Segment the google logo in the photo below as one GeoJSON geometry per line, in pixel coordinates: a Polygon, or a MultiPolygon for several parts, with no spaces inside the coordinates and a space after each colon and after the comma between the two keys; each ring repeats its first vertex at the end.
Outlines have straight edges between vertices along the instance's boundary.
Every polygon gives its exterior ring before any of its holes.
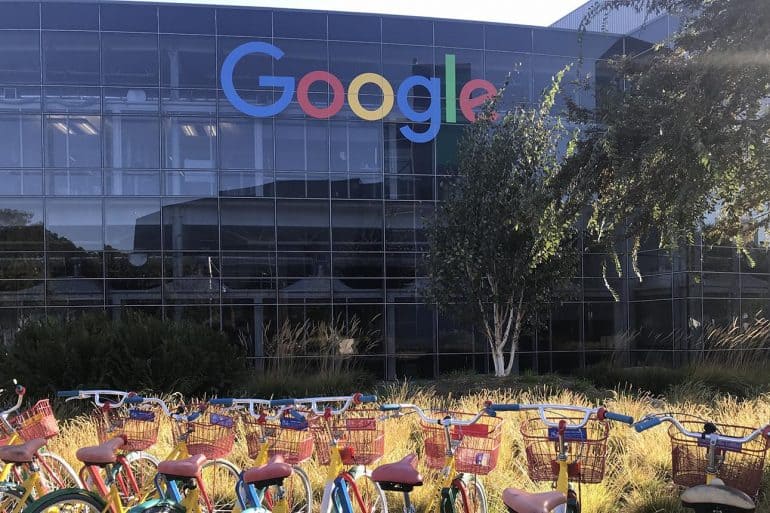
{"type": "MultiPolygon", "coordinates": [[[[267,55],[279,61],[285,53],[273,44],[262,42],[250,42],[238,46],[228,55],[223,64],[220,77],[223,92],[234,107],[245,114],[255,117],[270,117],[279,114],[291,103],[295,93],[301,109],[311,118],[324,119],[332,117],[340,111],[346,98],[352,112],[362,120],[377,121],[388,115],[394,107],[394,98],[399,110],[406,118],[415,123],[429,123],[425,132],[417,132],[410,126],[402,126],[399,131],[412,142],[421,143],[433,140],[438,134],[441,124],[441,79],[434,77],[430,78],[414,75],[407,78],[400,84],[395,94],[392,86],[385,77],[376,73],[363,73],[355,77],[350,83],[346,94],[340,79],[326,71],[318,70],[307,73],[297,82],[294,77],[282,76],[260,76],[257,83],[263,87],[277,87],[282,89],[280,97],[271,105],[253,105],[242,99],[234,88],[233,75],[236,65],[244,56],[255,53],[267,55]],[[383,92],[382,106],[373,109],[362,106],[359,96],[360,90],[366,83],[375,85],[383,92]],[[309,96],[310,86],[317,82],[326,82],[332,91],[332,101],[328,106],[318,107],[312,103],[309,96]],[[409,94],[412,89],[421,86],[428,91],[430,100],[425,110],[416,111],[409,102],[409,94]]],[[[498,92],[493,84],[483,79],[472,79],[465,84],[459,94],[459,109],[468,121],[475,121],[474,109],[498,92]],[[482,94],[473,96],[480,89],[482,94]]],[[[456,123],[457,103],[455,76],[455,56],[448,53],[445,57],[446,76],[445,91],[446,123],[456,123]]]]}

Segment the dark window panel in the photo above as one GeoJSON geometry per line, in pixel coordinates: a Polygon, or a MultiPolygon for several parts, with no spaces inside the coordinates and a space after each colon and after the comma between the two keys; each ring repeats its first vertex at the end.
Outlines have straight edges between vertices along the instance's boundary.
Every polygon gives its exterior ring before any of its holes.
{"type": "Polygon", "coordinates": [[[159,122],[158,118],[133,116],[113,116],[104,118],[105,129],[104,146],[104,166],[118,168],[136,168],[153,169],[159,167],[160,157],[160,145],[159,122]]]}
{"type": "Polygon", "coordinates": [[[106,31],[147,32],[153,33],[158,31],[158,20],[157,7],[152,5],[143,5],[134,3],[132,4],[102,4],[100,14],[101,30],[106,31]]]}
{"type": "Polygon", "coordinates": [[[173,6],[163,5],[158,7],[159,17],[159,28],[161,33],[200,34],[215,34],[214,12],[214,8],[204,7],[182,6],[173,6]]]}
{"type": "Polygon", "coordinates": [[[272,37],[272,11],[268,10],[253,9],[219,8],[216,13],[217,23],[217,34],[222,35],[231,35],[272,37]]]}
{"type": "Polygon", "coordinates": [[[47,169],[45,172],[45,186],[46,194],[50,196],[94,196],[102,194],[102,175],[101,170],[72,168],[68,169],[47,169]]]}
{"type": "Polygon", "coordinates": [[[347,252],[337,251],[332,254],[332,275],[336,277],[352,277],[356,278],[379,277],[384,276],[383,260],[384,256],[383,253],[371,252],[347,252]]]}
{"type": "Polygon", "coordinates": [[[44,99],[43,108],[44,112],[59,113],[98,114],[101,109],[101,91],[99,87],[58,86],[44,86],[44,99]]]}
{"type": "Polygon", "coordinates": [[[217,143],[216,122],[210,118],[180,117],[173,117],[164,119],[164,150],[165,154],[163,167],[173,169],[210,169],[216,167],[216,147],[217,143]]]}
{"type": "Polygon", "coordinates": [[[220,178],[219,195],[223,197],[271,197],[274,195],[273,176],[273,172],[242,170],[244,171],[221,171],[220,178]]]}
{"type": "Polygon", "coordinates": [[[382,19],[382,39],[384,43],[412,44],[423,45],[433,45],[433,21],[424,19],[407,18],[384,16],[382,19]]]}
{"type": "Polygon", "coordinates": [[[40,5],[36,2],[0,2],[0,29],[40,29],[40,5]]]}
{"type": "Polygon", "coordinates": [[[383,247],[383,216],[382,203],[378,201],[373,202],[361,201],[332,201],[331,211],[332,227],[332,249],[336,251],[381,251],[383,247]]]}
{"type": "Polygon", "coordinates": [[[488,50],[497,50],[521,52],[528,52],[532,51],[532,28],[487,24],[485,27],[485,48],[488,50]]]}
{"type": "Polygon", "coordinates": [[[215,88],[218,82],[217,77],[215,45],[214,37],[202,36],[161,35],[160,42],[161,83],[163,87],[181,88],[191,87],[200,88],[215,88]]]}
{"type": "Polygon", "coordinates": [[[442,125],[436,140],[437,173],[442,174],[451,174],[457,170],[457,153],[460,141],[464,132],[464,127],[460,125],[442,125]]]}
{"type": "Polygon", "coordinates": [[[434,22],[435,32],[435,44],[443,46],[467,48],[473,48],[484,49],[484,25],[481,23],[474,23],[462,21],[448,21],[442,20],[434,22]]]}
{"type": "Polygon", "coordinates": [[[331,170],[344,172],[349,171],[355,173],[360,172],[378,174],[382,171],[382,128],[379,123],[361,122],[351,122],[345,123],[331,122],[331,170]]]}
{"type": "MultiPolygon", "coordinates": [[[[442,80],[441,96],[446,97],[446,55],[450,54],[455,56],[455,99],[459,102],[460,93],[464,85],[471,80],[475,79],[484,78],[484,53],[480,50],[473,50],[435,47],[436,76],[442,80]]],[[[462,116],[457,107],[458,117],[462,116]]]]}
{"type": "Polygon", "coordinates": [[[113,34],[107,33],[102,35],[102,65],[103,83],[107,85],[142,86],[158,86],[159,82],[158,61],[158,40],[156,35],[132,34],[113,34]]]}
{"type": "Polygon", "coordinates": [[[330,176],[330,182],[332,198],[341,199],[381,199],[383,196],[383,180],[382,175],[378,173],[360,172],[352,172],[349,174],[335,174],[330,176]]]}
{"type": "Polygon", "coordinates": [[[42,2],[42,29],[87,30],[99,30],[99,3],[42,2]]]}
{"type": "Polygon", "coordinates": [[[143,253],[161,250],[161,236],[160,199],[143,199],[133,198],[129,199],[117,198],[105,199],[105,245],[110,250],[119,250],[127,253],[138,252],[143,253]]]}
{"type": "Polygon", "coordinates": [[[189,196],[212,197],[216,197],[218,192],[217,173],[214,171],[188,170],[183,171],[163,171],[164,187],[163,194],[167,196],[189,196]]]}
{"type": "Polygon", "coordinates": [[[47,272],[48,278],[103,278],[103,261],[102,254],[98,252],[75,251],[71,252],[55,251],[48,251],[46,254],[47,272]]]}
{"type": "Polygon", "coordinates": [[[634,347],[638,349],[648,349],[667,350],[672,348],[673,322],[672,317],[673,313],[671,300],[665,301],[651,301],[631,302],[629,306],[630,324],[629,329],[636,335],[634,347]]]}
{"type": "Polygon", "coordinates": [[[277,218],[278,250],[301,251],[328,250],[330,238],[329,227],[329,200],[322,201],[318,200],[295,200],[283,199],[277,201],[277,218]]]}
{"type": "Polygon", "coordinates": [[[141,87],[143,88],[104,88],[103,93],[104,103],[103,108],[105,113],[157,113],[159,109],[159,89],[155,88],[141,87]]]}
{"type": "Polygon", "coordinates": [[[99,251],[103,250],[102,199],[70,198],[58,198],[56,199],[48,199],[46,203],[46,227],[47,249],[56,251],[69,250],[99,251]]]}
{"type": "Polygon", "coordinates": [[[164,251],[192,250],[197,251],[218,250],[219,245],[218,224],[218,207],[216,199],[202,198],[169,198],[163,200],[163,245],[164,251]]]}
{"type": "Polygon", "coordinates": [[[0,117],[0,167],[24,168],[28,167],[37,168],[41,167],[41,149],[42,144],[41,137],[41,117],[37,115],[15,115],[11,114],[0,117]]]}
{"type": "Polygon", "coordinates": [[[329,40],[381,42],[381,17],[373,15],[333,14],[331,12],[328,16],[329,32],[329,40]]]}
{"type": "Polygon", "coordinates": [[[163,300],[168,305],[181,305],[179,306],[169,306],[165,308],[167,318],[172,318],[176,320],[187,320],[202,323],[215,329],[219,327],[219,314],[221,299],[221,283],[220,279],[200,278],[190,278],[188,279],[171,279],[163,281],[163,300]]]}
{"type": "Polygon", "coordinates": [[[273,19],[274,33],[275,37],[282,37],[312,39],[327,39],[327,20],[326,13],[293,11],[274,11],[273,19]]]}
{"type": "Polygon", "coordinates": [[[276,257],[274,252],[223,252],[221,274],[225,277],[256,278],[268,278],[276,276],[276,257]]]}
{"type": "Polygon", "coordinates": [[[221,149],[221,157],[220,168],[225,169],[240,169],[259,170],[270,169],[274,168],[273,137],[273,127],[272,120],[259,118],[220,118],[219,123],[219,134],[221,149]]]}
{"type": "Polygon", "coordinates": [[[435,75],[434,62],[434,53],[432,48],[427,47],[404,45],[392,45],[382,44],[383,74],[391,84],[396,92],[402,82],[407,78],[414,75],[430,78],[435,75]]]}
{"type": "MultiPolygon", "coordinates": [[[[3,251],[0,255],[0,280],[28,279],[33,278],[44,278],[44,266],[43,253],[29,252],[20,252],[16,253],[3,251]]],[[[0,289],[7,291],[9,286],[0,285],[0,289]]]]}
{"type": "MultiPolygon", "coordinates": [[[[394,175],[411,174],[433,174],[434,162],[433,141],[425,143],[414,143],[405,138],[399,129],[401,125],[394,123],[386,123],[384,128],[385,138],[384,144],[386,157],[384,163],[385,173],[394,175]]],[[[414,125],[414,129],[419,132],[425,131],[418,125],[414,125]]]]}
{"type": "Polygon", "coordinates": [[[43,79],[46,84],[53,84],[98,85],[100,80],[99,47],[99,34],[87,32],[43,32],[43,60],[44,68],[43,79]]]}
{"type": "Polygon", "coordinates": [[[101,119],[97,116],[48,115],[45,120],[45,131],[46,137],[45,160],[46,166],[63,168],[76,167],[101,167],[101,143],[100,139],[101,127],[101,119]]]}
{"type": "Polygon", "coordinates": [[[327,121],[317,120],[284,120],[278,119],[275,124],[276,160],[276,166],[277,170],[294,171],[308,170],[317,171],[327,171],[329,167],[329,125],[327,121]]]}
{"type": "MultiPolygon", "coordinates": [[[[0,47],[2,51],[0,55],[0,84],[6,85],[21,84],[39,84],[41,79],[40,68],[40,48],[39,31],[0,31],[0,47]]],[[[2,9],[2,3],[0,3],[0,9],[2,9]]]]}
{"type": "Polygon", "coordinates": [[[385,175],[384,180],[385,190],[384,194],[387,199],[396,200],[434,200],[434,181],[433,177],[427,176],[405,176],[385,175]]]}
{"type": "Polygon", "coordinates": [[[3,198],[0,210],[0,251],[43,251],[44,226],[43,200],[36,198],[3,198]]]}
{"type": "Polygon", "coordinates": [[[220,200],[221,227],[221,247],[223,251],[238,251],[271,250],[275,248],[275,205],[273,199],[237,199],[228,198],[220,200]]]}
{"type": "Polygon", "coordinates": [[[116,170],[104,169],[105,194],[117,196],[159,196],[161,191],[160,180],[160,172],[156,170],[128,170],[114,169],[116,170]]]}
{"type": "Polygon", "coordinates": [[[326,277],[330,276],[331,266],[331,256],[329,252],[279,252],[277,255],[277,276],[282,277],[294,278],[315,277],[326,277]]]}
{"type": "Polygon", "coordinates": [[[283,198],[329,198],[329,178],[326,173],[278,172],[275,178],[275,196],[283,198]]]}
{"type": "Polygon", "coordinates": [[[485,56],[485,69],[484,78],[499,88],[508,80],[507,87],[503,99],[504,105],[509,108],[512,103],[528,102],[532,101],[532,78],[531,59],[530,55],[519,53],[486,51],[485,56]]]}

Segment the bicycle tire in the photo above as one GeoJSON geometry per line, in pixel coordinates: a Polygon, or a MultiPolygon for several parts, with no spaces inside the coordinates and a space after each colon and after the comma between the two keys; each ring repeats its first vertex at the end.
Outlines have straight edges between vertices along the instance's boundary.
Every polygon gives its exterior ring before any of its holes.
{"type": "Polygon", "coordinates": [[[201,470],[201,475],[205,489],[211,501],[213,510],[209,512],[202,495],[199,502],[202,513],[231,513],[237,503],[236,494],[236,487],[240,477],[240,471],[238,467],[230,461],[224,459],[208,460],[203,466],[201,470]]]}
{"type": "MultiPolygon", "coordinates": [[[[312,513],[312,490],[309,478],[304,470],[300,467],[294,465],[292,475],[285,479],[283,485],[284,493],[288,495],[288,513],[312,513]]],[[[273,499],[277,494],[277,487],[271,486],[265,492],[262,506],[269,510],[273,509],[273,499]]]]}
{"type": "Polygon", "coordinates": [[[488,503],[485,490],[481,481],[473,477],[465,486],[468,502],[466,505],[464,497],[460,490],[457,492],[454,505],[455,513],[488,513],[488,503]]]}
{"type": "Polygon", "coordinates": [[[357,476],[355,482],[364,504],[364,509],[362,509],[355,498],[351,496],[351,501],[354,513],[388,513],[386,498],[384,492],[376,482],[372,480],[370,471],[367,471],[357,476]]]}
{"type": "Polygon", "coordinates": [[[41,471],[45,469],[42,477],[46,480],[45,484],[50,491],[67,488],[79,488],[83,486],[77,473],[65,459],[56,453],[49,451],[40,452],[36,455],[43,465],[41,471]],[[53,483],[47,482],[53,479],[53,483]]]}
{"type": "Polygon", "coordinates": [[[64,489],[46,495],[34,501],[25,508],[24,513],[42,513],[54,507],[59,511],[68,511],[72,510],[72,506],[80,506],[75,510],[81,513],[101,513],[107,506],[106,502],[102,498],[95,494],[81,489],[64,489]]]}
{"type": "MultiPolygon", "coordinates": [[[[7,512],[11,512],[15,510],[22,501],[25,491],[21,486],[13,482],[2,482],[0,485],[0,511],[7,512]]],[[[31,502],[29,498],[25,502],[26,506],[31,502]]]]}
{"type": "Polygon", "coordinates": [[[154,483],[154,479],[157,472],[159,461],[156,457],[146,452],[140,451],[128,453],[126,458],[132,473],[143,496],[144,501],[149,497],[156,496],[154,483]]]}

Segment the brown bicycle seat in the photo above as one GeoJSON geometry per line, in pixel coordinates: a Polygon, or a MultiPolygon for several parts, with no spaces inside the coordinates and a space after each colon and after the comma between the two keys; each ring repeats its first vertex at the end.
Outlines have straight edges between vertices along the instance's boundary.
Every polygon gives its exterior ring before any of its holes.
{"type": "Polygon", "coordinates": [[[170,460],[164,461],[159,464],[157,469],[158,473],[168,476],[191,478],[198,476],[204,463],[206,462],[206,456],[202,454],[197,454],[184,459],[176,460],[170,460]]]}
{"type": "Polygon", "coordinates": [[[548,513],[556,507],[567,502],[567,498],[563,493],[555,491],[538,493],[531,493],[515,488],[508,488],[503,491],[502,497],[504,504],[509,508],[516,513],[548,513]]]}
{"type": "Polygon", "coordinates": [[[38,438],[18,445],[0,446],[0,460],[9,463],[19,464],[32,462],[37,451],[47,443],[46,438],[38,438]]]}
{"type": "Polygon", "coordinates": [[[125,443],[125,439],[121,435],[96,446],[91,446],[78,449],[76,453],[76,458],[87,465],[106,465],[116,462],[116,453],[125,443]]]}
{"type": "Polygon", "coordinates": [[[754,501],[745,493],[737,489],[727,486],[720,480],[716,483],[699,485],[689,488],[683,492],[680,498],[685,507],[694,507],[695,505],[712,504],[725,506],[742,510],[751,511],[756,507],[754,501]]]}
{"type": "Polygon", "coordinates": [[[379,483],[392,483],[413,486],[417,486],[422,485],[422,475],[416,470],[417,456],[414,454],[409,454],[400,461],[392,463],[380,465],[372,472],[372,480],[379,483]]]}
{"type": "Polygon", "coordinates": [[[243,478],[244,482],[248,484],[263,482],[268,482],[285,479],[291,475],[293,471],[292,466],[286,463],[281,455],[276,455],[271,458],[267,464],[249,469],[244,473],[243,478]]]}

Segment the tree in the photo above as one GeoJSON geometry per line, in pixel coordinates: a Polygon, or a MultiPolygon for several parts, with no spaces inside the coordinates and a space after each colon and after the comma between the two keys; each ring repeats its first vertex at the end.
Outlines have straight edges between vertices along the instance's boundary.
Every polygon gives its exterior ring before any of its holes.
{"type": "Polygon", "coordinates": [[[618,233],[633,241],[633,265],[640,242],[656,232],[660,246],[671,249],[694,241],[699,233],[712,243],[730,241],[745,251],[758,227],[770,228],[770,108],[770,11],[766,0],[610,0],[593,5],[583,22],[584,27],[592,17],[605,15],[611,8],[628,7],[651,12],[670,12],[683,17],[683,29],[670,40],[658,45],[641,57],[621,57],[614,62],[617,71],[626,78],[626,90],[605,95],[596,112],[575,112],[580,119],[594,121],[569,164],[595,176],[596,194],[589,229],[612,250],[612,235],[618,233]],[[706,216],[716,219],[707,223],[706,216]]]}
{"type": "Polygon", "coordinates": [[[576,222],[588,199],[580,173],[569,175],[562,170],[559,143],[573,138],[558,119],[551,118],[550,114],[564,71],[554,78],[553,87],[545,93],[538,108],[518,108],[495,114],[501,103],[502,91],[484,107],[474,123],[468,126],[458,148],[459,166],[446,201],[441,204],[426,226],[430,249],[427,259],[429,277],[428,296],[443,310],[478,324],[490,347],[496,376],[510,375],[522,330],[536,322],[539,312],[566,287],[576,268],[576,222]]]}

